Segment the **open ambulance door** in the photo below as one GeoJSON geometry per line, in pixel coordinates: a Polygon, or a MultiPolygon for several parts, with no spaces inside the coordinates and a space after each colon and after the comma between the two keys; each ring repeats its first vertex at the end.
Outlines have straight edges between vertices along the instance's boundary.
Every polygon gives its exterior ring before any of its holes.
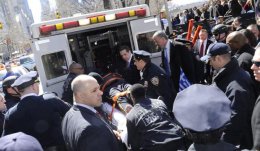
{"type": "Polygon", "coordinates": [[[42,38],[33,41],[32,45],[36,62],[36,66],[39,74],[41,83],[43,90],[43,92],[53,92],[57,93],[60,98],[63,90],[62,87],[65,80],[69,71],[68,72],[68,67],[72,62],[71,54],[70,54],[67,36],[64,34],[60,34],[62,35],[57,35],[44,38],[42,38]]]}
{"type": "Polygon", "coordinates": [[[135,50],[144,50],[149,52],[152,54],[151,58],[152,62],[158,65],[161,63],[161,54],[160,50],[155,43],[152,38],[153,34],[158,30],[162,30],[162,29],[159,17],[157,16],[153,16],[145,18],[130,21],[130,25],[132,33],[133,41],[135,50]]]}

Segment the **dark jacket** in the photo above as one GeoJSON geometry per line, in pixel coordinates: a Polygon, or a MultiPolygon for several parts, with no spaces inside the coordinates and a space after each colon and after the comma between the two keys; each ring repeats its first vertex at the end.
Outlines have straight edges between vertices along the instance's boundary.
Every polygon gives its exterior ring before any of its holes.
{"type": "Polygon", "coordinates": [[[253,135],[253,139],[254,143],[253,148],[257,150],[260,150],[260,95],[259,95],[255,105],[254,110],[252,116],[252,122],[251,120],[253,135]]]}
{"type": "Polygon", "coordinates": [[[4,114],[0,111],[0,137],[3,131],[4,118],[4,114]]]}
{"type": "Polygon", "coordinates": [[[71,84],[75,77],[76,79],[77,75],[74,73],[69,73],[66,80],[65,81],[63,87],[63,89],[62,98],[60,98],[66,102],[70,103],[72,106],[73,102],[73,93],[71,88],[71,84]]]}
{"type": "Polygon", "coordinates": [[[233,145],[222,141],[219,142],[215,144],[193,144],[189,147],[188,151],[235,151],[239,149],[237,148],[233,145]]]}
{"type": "Polygon", "coordinates": [[[245,44],[242,48],[240,48],[234,56],[235,56],[235,57],[238,61],[239,66],[249,73],[252,79],[255,79],[253,73],[253,71],[251,69],[252,63],[252,59],[254,55],[255,49],[250,46],[249,44],[245,44]]]}
{"type": "Polygon", "coordinates": [[[119,67],[119,72],[125,80],[127,83],[132,84],[138,83],[140,80],[140,76],[139,69],[138,71],[135,65],[134,64],[134,60],[132,56],[130,63],[129,67],[125,61],[121,63],[121,65],[119,67]]]}
{"type": "MultiPolygon", "coordinates": [[[[171,74],[171,78],[173,82],[175,90],[179,91],[179,87],[180,75],[181,71],[180,69],[181,67],[183,71],[191,84],[195,83],[196,79],[195,76],[195,72],[193,59],[192,52],[188,50],[188,49],[184,44],[175,41],[170,43],[170,64],[171,74]]],[[[162,50],[162,66],[164,70],[165,68],[164,61],[165,57],[164,54],[164,50],[162,50]]]]}
{"type": "Polygon", "coordinates": [[[229,14],[227,15],[232,15],[232,17],[236,17],[241,15],[242,8],[240,4],[239,5],[238,0],[230,0],[229,3],[230,7],[229,8],[229,14]]]}
{"type": "Polygon", "coordinates": [[[140,100],[135,104],[131,111],[127,115],[127,119],[128,141],[128,145],[131,146],[131,150],[135,151],[139,151],[143,150],[148,151],[171,151],[181,149],[183,149],[183,144],[181,140],[183,136],[182,130],[177,124],[173,122],[167,111],[165,104],[161,100],[155,99],[144,99],[140,100]],[[169,148],[166,147],[170,144],[173,146],[169,148]]]}
{"type": "Polygon", "coordinates": [[[118,141],[111,128],[103,121],[92,111],[84,107],[74,105],[66,114],[62,122],[62,131],[63,135],[68,151],[121,151],[118,141]]]}
{"type": "Polygon", "coordinates": [[[227,126],[222,137],[223,141],[236,145],[240,145],[241,148],[251,149],[252,145],[251,119],[251,117],[255,101],[254,87],[252,81],[250,77],[243,69],[239,67],[236,59],[232,57],[231,61],[222,68],[213,79],[215,83],[227,96],[230,99],[232,112],[231,119],[230,123],[227,126]]]}
{"type": "MultiPolygon", "coordinates": [[[[209,85],[212,81],[212,79],[211,66],[209,64],[205,64],[205,63],[197,59],[199,55],[200,43],[197,41],[194,46],[193,49],[194,47],[194,64],[196,79],[196,83],[200,83],[204,84],[205,82],[206,81],[209,85]]],[[[211,40],[207,39],[206,47],[205,50],[205,54],[202,55],[206,55],[207,52],[206,52],[210,44],[211,45],[213,42],[211,40]]]]}
{"type": "Polygon", "coordinates": [[[260,90],[259,84],[257,83],[260,83],[256,81],[254,75],[253,70],[251,70],[253,56],[254,56],[255,49],[248,44],[245,44],[242,48],[237,51],[237,53],[233,56],[236,58],[237,58],[239,66],[245,70],[245,71],[249,73],[251,78],[253,81],[255,85],[255,92],[256,90],[258,94],[260,90]]]}
{"type": "Polygon", "coordinates": [[[20,100],[20,102],[16,105],[7,111],[5,118],[4,135],[11,134],[17,132],[23,132],[34,137],[39,141],[43,148],[47,148],[53,146],[65,145],[63,139],[61,131],[61,121],[66,112],[69,110],[70,106],[66,104],[61,100],[52,94],[45,94],[42,96],[28,96],[20,100]]]}
{"type": "Polygon", "coordinates": [[[144,85],[146,88],[146,93],[147,97],[151,98],[156,99],[160,96],[163,97],[163,100],[165,104],[170,112],[172,111],[173,103],[174,100],[177,94],[175,89],[174,88],[170,79],[161,68],[152,63],[147,63],[144,68],[143,70],[143,74],[140,83],[144,85]]]}
{"type": "Polygon", "coordinates": [[[21,98],[12,96],[9,94],[5,94],[5,97],[7,110],[11,108],[17,104],[20,100],[20,99],[21,98]]]}

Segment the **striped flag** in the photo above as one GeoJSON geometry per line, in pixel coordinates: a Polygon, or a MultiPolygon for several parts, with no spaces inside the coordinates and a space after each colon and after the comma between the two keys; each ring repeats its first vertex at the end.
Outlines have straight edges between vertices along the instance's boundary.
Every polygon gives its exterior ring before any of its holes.
{"type": "Polygon", "coordinates": [[[181,91],[190,86],[191,84],[187,78],[185,74],[181,68],[180,71],[181,69],[180,76],[179,87],[179,91],[181,91]]]}

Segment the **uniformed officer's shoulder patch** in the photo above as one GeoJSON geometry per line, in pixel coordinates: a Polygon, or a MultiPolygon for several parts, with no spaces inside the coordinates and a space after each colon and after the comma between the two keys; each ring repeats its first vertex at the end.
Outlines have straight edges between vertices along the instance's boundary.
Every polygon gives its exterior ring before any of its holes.
{"type": "Polygon", "coordinates": [[[160,85],[159,84],[159,78],[156,76],[151,79],[151,83],[156,86],[160,85]]]}

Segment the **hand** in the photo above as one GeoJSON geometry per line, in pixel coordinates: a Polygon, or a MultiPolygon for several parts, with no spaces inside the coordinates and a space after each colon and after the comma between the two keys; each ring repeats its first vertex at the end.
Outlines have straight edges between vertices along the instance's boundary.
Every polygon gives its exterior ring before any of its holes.
{"type": "Polygon", "coordinates": [[[121,140],[120,133],[119,131],[113,130],[114,133],[118,140],[121,140]]]}
{"type": "Polygon", "coordinates": [[[131,105],[127,105],[125,109],[125,112],[128,113],[130,112],[133,107],[131,105]]]}

